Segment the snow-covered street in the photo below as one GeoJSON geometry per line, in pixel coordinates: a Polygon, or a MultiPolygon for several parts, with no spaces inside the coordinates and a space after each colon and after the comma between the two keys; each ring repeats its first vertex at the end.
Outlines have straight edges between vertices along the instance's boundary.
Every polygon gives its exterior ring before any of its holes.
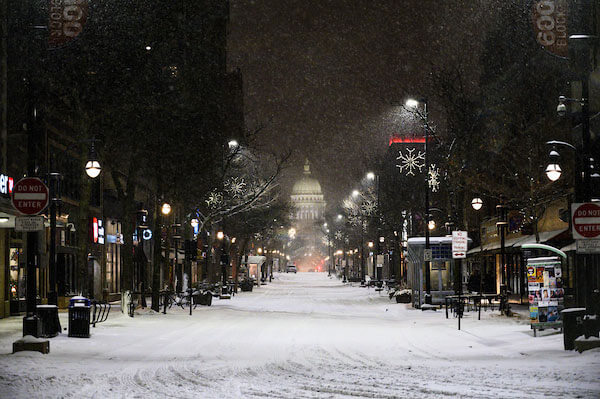
{"type": "MultiPolygon", "coordinates": [[[[305,398],[367,397],[372,398],[497,397],[520,398],[527,397],[600,398],[600,351],[594,350],[582,353],[563,351],[562,335],[546,332],[534,339],[527,320],[501,318],[497,311],[484,313],[480,322],[474,312],[468,313],[459,332],[455,318],[446,319],[443,312],[424,312],[393,302],[371,289],[347,286],[323,273],[276,274],[274,281],[249,293],[240,293],[231,300],[215,300],[212,307],[197,307],[192,317],[180,309],[173,309],[166,315],[142,311],[132,319],[118,312],[112,313],[107,322],[97,325],[90,339],[67,338],[66,332],[51,340],[51,352],[47,356],[32,351],[10,354],[13,342],[20,337],[22,319],[18,317],[0,320],[0,398],[74,397],[79,398],[250,398],[254,397],[305,398]]],[[[61,322],[67,326],[66,313],[61,313],[61,322]]]]}

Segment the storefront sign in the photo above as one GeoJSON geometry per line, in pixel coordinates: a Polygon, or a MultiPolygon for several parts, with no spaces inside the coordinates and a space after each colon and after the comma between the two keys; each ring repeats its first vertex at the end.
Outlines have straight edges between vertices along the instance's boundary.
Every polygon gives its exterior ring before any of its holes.
{"type": "Polygon", "coordinates": [[[576,253],[581,254],[600,254],[600,239],[587,239],[585,240],[576,240],[576,253]]]}
{"type": "Polygon", "coordinates": [[[0,195],[8,197],[12,194],[14,182],[13,178],[5,175],[4,174],[0,174],[0,195]]]}
{"type": "Polygon", "coordinates": [[[152,231],[149,229],[144,229],[142,233],[142,236],[143,240],[150,240],[152,237],[152,231]]]}
{"type": "Polygon", "coordinates": [[[105,235],[103,223],[102,219],[99,219],[95,217],[92,218],[91,235],[91,239],[93,243],[102,244],[106,243],[105,242],[105,235]]]}
{"type": "Polygon", "coordinates": [[[112,235],[110,234],[106,235],[106,241],[107,243],[122,244],[124,243],[122,234],[118,233],[119,234],[112,235]]]}
{"type": "Polygon", "coordinates": [[[60,47],[67,44],[77,37],[82,31],[87,19],[88,11],[88,0],[49,0],[49,24],[48,22],[49,37],[48,41],[50,48],[60,47]]]}
{"type": "Polygon", "coordinates": [[[15,219],[15,231],[22,232],[29,232],[40,231],[44,229],[44,216],[16,216],[15,219]]]}
{"type": "Polygon", "coordinates": [[[468,247],[468,237],[466,231],[452,231],[452,255],[453,259],[459,259],[466,258],[466,255],[468,247]]]}
{"type": "Polygon", "coordinates": [[[532,13],[533,25],[536,41],[546,50],[554,55],[564,58],[568,57],[568,47],[567,16],[568,12],[566,0],[538,0],[533,3],[532,13]]]}

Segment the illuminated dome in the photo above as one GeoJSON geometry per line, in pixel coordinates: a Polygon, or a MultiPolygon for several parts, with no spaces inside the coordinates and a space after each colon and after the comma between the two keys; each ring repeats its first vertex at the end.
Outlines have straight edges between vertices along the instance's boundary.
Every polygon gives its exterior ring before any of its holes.
{"type": "Polygon", "coordinates": [[[318,181],[310,176],[311,174],[310,169],[310,165],[307,159],[304,166],[304,176],[293,185],[292,195],[322,195],[321,187],[318,181]]]}
{"type": "Polygon", "coordinates": [[[296,220],[302,220],[309,221],[320,220],[324,217],[325,203],[319,182],[315,179],[311,177],[310,165],[308,160],[305,161],[303,177],[294,184],[291,197],[291,201],[295,208],[295,216],[296,220]]]}

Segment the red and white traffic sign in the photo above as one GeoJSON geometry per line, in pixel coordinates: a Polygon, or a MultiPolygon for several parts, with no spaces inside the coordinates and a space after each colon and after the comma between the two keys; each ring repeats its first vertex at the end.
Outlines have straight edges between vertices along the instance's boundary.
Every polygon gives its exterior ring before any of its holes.
{"type": "Polygon", "coordinates": [[[47,207],[49,200],[49,195],[48,188],[39,178],[31,177],[26,177],[16,183],[13,188],[12,199],[12,203],[15,209],[25,215],[36,215],[42,212],[47,207]]]}
{"type": "Polygon", "coordinates": [[[452,251],[453,259],[457,259],[466,258],[466,254],[468,247],[468,236],[466,231],[452,231],[452,251]]]}
{"type": "Polygon", "coordinates": [[[572,203],[572,234],[575,239],[594,239],[600,237],[600,205],[596,203],[572,203]]]}

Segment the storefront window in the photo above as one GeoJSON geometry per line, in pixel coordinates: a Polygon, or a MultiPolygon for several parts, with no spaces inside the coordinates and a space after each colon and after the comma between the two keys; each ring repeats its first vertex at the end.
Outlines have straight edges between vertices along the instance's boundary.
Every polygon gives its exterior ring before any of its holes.
{"type": "Polygon", "coordinates": [[[25,299],[26,295],[26,291],[25,270],[24,265],[20,265],[20,259],[22,255],[22,248],[10,248],[9,257],[9,265],[10,269],[9,278],[9,291],[10,299],[13,300],[25,299]]]}

